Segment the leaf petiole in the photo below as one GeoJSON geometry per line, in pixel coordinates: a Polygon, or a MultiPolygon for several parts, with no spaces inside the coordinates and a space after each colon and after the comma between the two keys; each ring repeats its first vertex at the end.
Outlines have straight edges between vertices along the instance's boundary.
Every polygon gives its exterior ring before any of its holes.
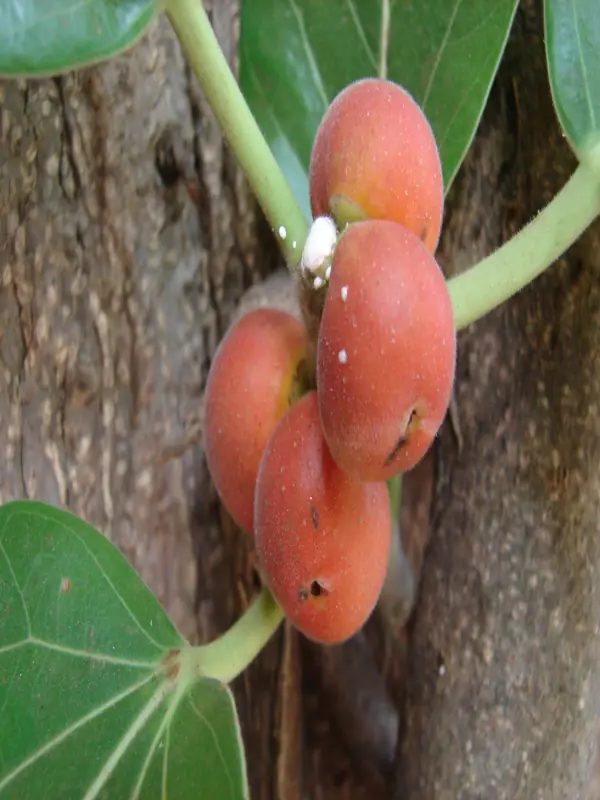
{"type": "Polygon", "coordinates": [[[285,617],[268,589],[264,586],[260,593],[244,613],[224,635],[207,645],[183,648],[179,655],[180,678],[181,684],[188,684],[201,677],[210,678],[226,683],[233,681],[258,655],[276,631],[285,617]]]}
{"type": "Polygon", "coordinates": [[[306,220],[254,117],[245,100],[217,40],[201,0],[165,0],[165,11],[175,31],[190,65],[255,195],[275,233],[290,269],[294,269],[299,261],[307,234],[306,220]]]}
{"type": "Polygon", "coordinates": [[[517,234],[495,252],[463,273],[449,280],[448,287],[452,302],[457,330],[463,329],[501,304],[525,287],[561,256],[579,237],[600,213],[600,182],[590,160],[580,164],[567,183],[545,208],[517,234]]]}

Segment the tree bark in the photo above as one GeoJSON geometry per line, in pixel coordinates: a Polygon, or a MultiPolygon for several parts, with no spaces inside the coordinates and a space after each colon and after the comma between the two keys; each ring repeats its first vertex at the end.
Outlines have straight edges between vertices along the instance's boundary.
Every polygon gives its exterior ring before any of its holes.
{"type": "MultiPolygon", "coordinates": [[[[463,333],[459,343],[458,402],[463,449],[446,429],[438,453],[432,541],[426,556],[418,606],[410,629],[408,685],[398,764],[397,798],[422,800],[516,798],[555,800],[591,797],[600,701],[599,601],[600,435],[597,400],[600,395],[600,227],[596,223],[556,266],[517,297],[463,333]]],[[[523,2],[476,141],[451,195],[441,255],[450,272],[478,260],[511,236],[553,197],[575,167],[575,160],[560,133],[552,106],[544,58],[541,3],[523,2]]]]}

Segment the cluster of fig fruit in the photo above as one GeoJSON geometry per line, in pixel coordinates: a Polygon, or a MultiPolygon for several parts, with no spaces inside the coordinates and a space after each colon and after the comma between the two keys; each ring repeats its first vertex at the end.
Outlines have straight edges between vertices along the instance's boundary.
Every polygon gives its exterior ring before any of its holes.
{"type": "Polygon", "coordinates": [[[221,343],[210,369],[206,390],[205,446],[208,466],[223,503],[240,527],[253,534],[261,575],[289,620],[305,635],[318,642],[337,643],[349,638],[365,624],[382,590],[390,553],[392,523],[386,480],[415,466],[428,450],[448,410],[455,373],[456,333],[447,285],[434,256],[441,229],[444,199],[442,170],[434,134],[418,103],[401,87],[387,80],[365,79],[351,84],[336,97],[324,116],[313,144],[309,177],[313,223],[300,266],[301,284],[324,296],[313,342],[309,326],[284,311],[267,308],[252,310],[231,327],[221,343]],[[312,351],[315,369],[306,368],[312,351]]]}

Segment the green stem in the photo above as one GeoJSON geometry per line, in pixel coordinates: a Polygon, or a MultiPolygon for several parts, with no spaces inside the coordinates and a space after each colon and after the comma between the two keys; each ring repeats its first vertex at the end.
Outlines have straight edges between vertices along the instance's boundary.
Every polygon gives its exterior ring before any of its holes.
{"type": "Polygon", "coordinates": [[[464,328],[501,304],[522,289],[562,255],[578,238],[600,213],[600,187],[598,179],[591,168],[581,163],[563,188],[543,210],[516,235],[494,253],[470,269],[447,282],[452,302],[457,331],[464,328]]]}
{"type": "Polygon", "coordinates": [[[390,499],[391,511],[392,519],[397,521],[399,517],[402,499],[402,474],[389,478],[387,482],[390,499]]]}
{"type": "Polygon", "coordinates": [[[166,12],[192,69],[223,131],[224,135],[244,172],[255,195],[276,234],[290,269],[295,268],[300,259],[307,233],[307,222],[287,182],[249,109],[219,45],[201,0],[166,0],[166,12]],[[280,230],[285,229],[285,239],[280,234],[280,230]]]}
{"type": "Polygon", "coordinates": [[[180,673],[182,683],[188,683],[199,677],[206,677],[229,683],[245,670],[248,665],[256,658],[280,625],[285,616],[267,588],[263,587],[259,595],[244,613],[224,635],[207,645],[184,648],[180,654],[180,673]]]}

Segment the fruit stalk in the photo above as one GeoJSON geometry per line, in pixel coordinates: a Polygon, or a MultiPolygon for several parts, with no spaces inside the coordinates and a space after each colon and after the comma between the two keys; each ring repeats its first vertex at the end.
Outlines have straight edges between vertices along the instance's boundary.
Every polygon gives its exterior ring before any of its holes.
{"type": "Polygon", "coordinates": [[[580,164],[565,186],[541,212],[517,234],[495,252],[465,272],[447,281],[451,298],[456,328],[463,329],[506,301],[532,281],[561,256],[579,237],[600,213],[600,185],[596,174],[585,164],[580,164]]]}
{"type": "Polygon", "coordinates": [[[258,655],[276,631],[283,619],[283,613],[268,589],[264,586],[260,593],[244,613],[224,635],[207,645],[191,647],[182,650],[180,657],[181,672],[190,681],[200,677],[212,678],[228,684],[242,673],[258,655]]]}
{"type": "Polygon", "coordinates": [[[294,269],[300,258],[307,233],[306,220],[258,125],[249,109],[217,40],[201,0],[166,0],[166,13],[175,31],[190,65],[222,129],[225,136],[270,224],[275,232],[285,229],[285,238],[279,235],[278,240],[290,269],[294,269]]]}

